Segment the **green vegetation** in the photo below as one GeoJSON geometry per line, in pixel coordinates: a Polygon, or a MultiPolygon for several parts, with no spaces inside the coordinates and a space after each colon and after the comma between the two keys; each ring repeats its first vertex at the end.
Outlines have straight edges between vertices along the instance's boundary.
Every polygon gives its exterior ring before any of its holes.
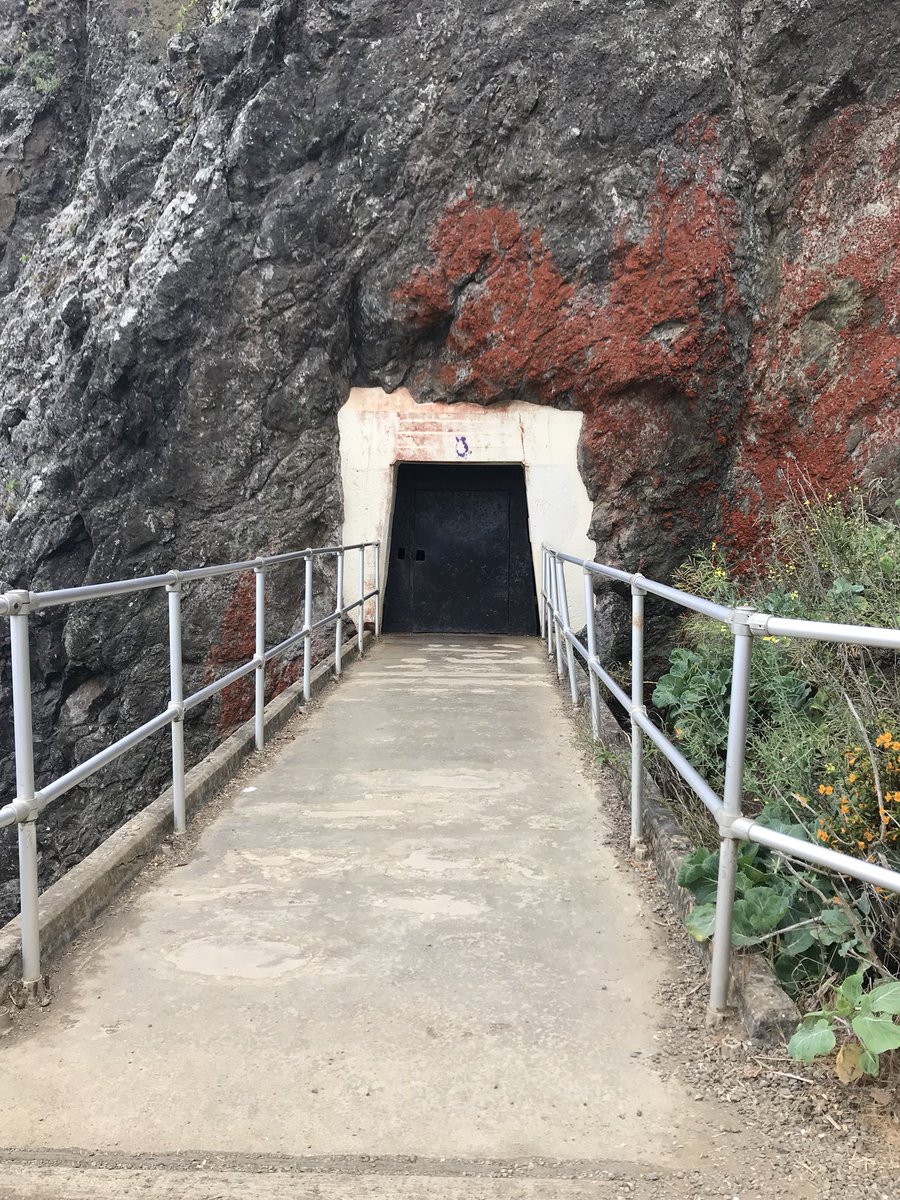
{"type": "Polygon", "coordinates": [[[838,1076],[846,1083],[852,1082],[864,1075],[878,1075],[881,1054],[900,1048],[900,1028],[892,1018],[900,1012],[900,980],[888,980],[868,991],[864,990],[866,970],[862,969],[847,977],[834,991],[832,1004],[822,1009],[807,1013],[788,1045],[789,1052],[796,1061],[811,1062],[817,1057],[831,1054],[837,1049],[835,1066],[838,1076]]]}
{"type": "Polygon", "coordinates": [[[41,49],[30,51],[24,55],[21,62],[21,71],[31,84],[40,92],[44,94],[51,94],[57,90],[60,82],[57,72],[56,58],[52,51],[41,49]]]}
{"type": "MultiPolygon", "coordinates": [[[[744,809],[761,822],[887,866],[900,868],[900,705],[897,656],[891,652],[765,636],[754,641],[744,809]]],[[[730,606],[741,603],[778,616],[900,627],[897,573],[900,562],[900,528],[895,518],[873,517],[858,494],[847,501],[800,499],[787,503],[774,519],[762,567],[735,575],[719,546],[692,556],[677,575],[679,587],[730,606]]],[[[871,969],[885,977],[900,970],[898,899],[868,886],[789,862],[755,847],[742,848],[735,915],[735,944],[765,950],[786,990],[812,1004],[871,969]]],[[[724,779],[732,647],[730,630],[716,622],[693,614],[682,623],[681,635],[652,699],[671,736],[714,787],[721,789],[724,779]]],[[[689,922],[692,935],[702,940],[711,935],[715,901],[716,831],[696,800],[667,773],[659,755],[648,759],[682,823],[701,845],[682,870],[680,881],[698,900],[689,922]]],[[[863,1041],[860,1060],[868,1070],[878,1052],[863,1041]]]]}

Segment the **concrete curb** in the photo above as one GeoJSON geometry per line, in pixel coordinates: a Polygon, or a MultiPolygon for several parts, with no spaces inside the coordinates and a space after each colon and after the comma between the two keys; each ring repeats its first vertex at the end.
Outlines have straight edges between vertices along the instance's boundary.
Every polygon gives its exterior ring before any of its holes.
{"type": "MultiPolygon", "coordinates": [[[[749,1038],[762,1045],[781,1045],[794,1031],[800,1020],[800,1011],[779,985],[766,960],[759,954],[736,954],[734,958],[733,985],[733,1003],[749,1038]]],[[[681,863],[696,849],[665,805],[660,791],[654,780],[644,771],[644,830],[645,840],[671,906],[683,921],[693,906],[691,895],[676,883],[681,863]]],[[[610,753],[619,796],[626,811],[630,811],[630,741],[606,704],[602,702],[600,710],[600,743],[610,753]]],[[[707,966],[711,957],[709,943],[698,943],[688,939],[707,966]]],[[[570,704],[567,677],[559,682],[570,704]]],[[[583,705],[587,694],[580,688],[583,705]]],[[[551,660],[550,667],[555,674],[555,661],[551,660]]]]}
{"type": "MultiPolygon", "coordinates": [[[[40,928],[42,960],[47,964],[117,897],[173,828],[172,791],[170,787],[112,834],[100,846],[43,892],[40,898],[40,928]]],[[[253,719],[242,725],[185,775],[185,798],[188,814],[214,797],[255,750],[253,719]]],[[[21,980],[20,920],[18,916],[0,929],[0,1007],[6,999],[11,986],[21,980]]],[[[279,732],[303,704],[301,680],[265,705],[265,730],[268,737],[279,732]]],[[[312,669],[310,679],[312,695],[321,692],[333,678],[334,659],[334,654],[312,669]]],[[[359,656],[356,640],[346,643],[342,652],[342,669],[359,656]]],[[[365,634],[365,643],[370,644],[372,635],[365,634]]]]}

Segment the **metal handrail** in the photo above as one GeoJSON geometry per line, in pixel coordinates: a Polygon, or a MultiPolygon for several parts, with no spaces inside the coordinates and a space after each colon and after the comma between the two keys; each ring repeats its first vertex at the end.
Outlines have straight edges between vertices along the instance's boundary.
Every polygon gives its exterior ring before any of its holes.
{"type": "Polygon", "coordinates": [[[563,678],[565,655],[573,704],[580,703],[575,661],[576,655],[584,661],[588,674],[593,735],[597,740],[600,730],[600,681],[631,717],[631,844],[636,847],[643,838],[643,736],[649,737],[716,819],[721,840],[710,984],[710,1008],[717,1013],[727,1010],[732,961],[731,937],[738,841],[746,841],[900,894],[900,872],[764,826],[742,814],[743,784],[749,705],[750,673],[753,639],[760,636],[778,636],[900,650],[900,630],[776,617],[744,606],[729,608],[637,574],[542,547],[541,634],[546,638],[548,655],[556,658],[558,677],[563,678]],[[724,790],[721,798],[648,715],[644,703],[644,596],[651,594],[724,623],[734,637],[724,790]],[[632,652],[630,697],[599,662],[596,643],[594,579],[598,576],[628,585],[632,595],[632,652]],[[577,566],[582,572],[587,628],[587,646],[570,629],[565,565],[577,566]]]}
{"type": "Polygon", "coordinates": [[[153,735],[171,725],[173,817],[175,834],[183,834],[186,828],[184,745],[184,715],[251,673],[255,675],[254,702],[254,734],[256,750],[264,748],[265,665],[302,640],[303,646],[303,698],[308,703],[311,687],[312,635],[335,623],[335,676],[341,676],[344,620],[357,609],[358,653],[364,654],[364,605],[374,597],[376,637],[381,623],[381,543],[374,541],[293,551],[225,564],[171,571],[158,575],[38,592],[16,590],[0,595],[0,615],[9,618],[10,628],[16,782],[16,799],[0,808],[0,828],[18,824],[22,964],[23,988],[34,992],[42,979],[39,919],[36,818],[49,804],[153,735]],[[107,599],[165,588],[168,600],[170,702],[164,710],[35,792],[29,622],[32,614],[55,606],[107,599]],[[185,698],[183,691],[181,596],[186,583],[253,570],[255,574],[255,651],[252,658],[185,698]],[[266,649],[265,578],[270,568],[303,560],[305,577],[303,627],[274,646],[266,649]],[[314,559],[335,556],[337,581],[335,607],[327,616],[313,622],[314,559]],[[345,560],[348,553],[358,553],[359,598],[349,604],[344,604],[345,560]],[[366,591],[367,550],[372,549],[374,587],[366,591]]]}

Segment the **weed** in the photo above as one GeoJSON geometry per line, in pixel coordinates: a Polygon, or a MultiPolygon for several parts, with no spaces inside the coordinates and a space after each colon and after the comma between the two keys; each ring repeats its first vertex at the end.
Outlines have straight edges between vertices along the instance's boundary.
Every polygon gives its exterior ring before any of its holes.
{"type": "Polygon", "coordinates": [[[24,55],[21,65],[22,72],[36,90],[47,95],[54,93],[58,89],[60,81],[56,71],[57,65],[55,56],[50,50],[33,50],[24,55]]]}

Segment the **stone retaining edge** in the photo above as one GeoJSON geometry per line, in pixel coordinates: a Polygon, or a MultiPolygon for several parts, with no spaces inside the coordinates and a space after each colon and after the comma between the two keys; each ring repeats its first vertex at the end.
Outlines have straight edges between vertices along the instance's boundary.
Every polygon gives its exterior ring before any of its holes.
{"type": "MultiPolygon", "coordinates": [[[[44,891],[40,898],[40,928],[43,969],[121,893],[173,828],[172,793],[171,785],[61,878],[44,891]]],[[[213,798],[236,774],[241,765],[255,750],[254,720],[248,720],[185,775],[185,801],[188,814],[213,798]]],[[[21,979],[20,917],[15,918],[0,929],[0,1014],[10,988],[21,979]]],[[[265,730],[268,737],[280,731],[303,704],[302,679],[271,700],[265,707],[265,730]]],[[[321,692],[333,678],[334,654],[310,670],[311,694],[321,692]]],[[[342,669],[359,656],[357,639],[346,643],[342,652],[342,669]]],[[[366,646],[372,641],[372,634],[365,633],[366,646]]]]}
{"type": "MultiPolygon", "coordinates": [[[[733,981],[733,1002],[748,1037],[761,1045],[781,1045],[794,1031],[800,1020],[799,1010],[778,983],[765,958],[758,954],[736,954],[734,958],[733,981]]],[[[670,904],[683,921],[694,905],[690,893],[676,883],[681,863],[696,849],[664,804],[661,792],[652,777],[644,771],[644,837],[670,904]]],[[[600,709],[600,743],[610,753],[618,792],[624,808],[630,812],[630,740],[604,701],[600,709]]],[[[707,966],[711,958],[710,943],[699,943],[689,940],[707,966]]],[[[567,676],[558,681],[571,705],[567,676]]],[[[580,686],[582,705],[589,704],[586,693],[580,686]]],[[[555,659],[549,662],[550,669],[556,674],[555,659]]]]}

